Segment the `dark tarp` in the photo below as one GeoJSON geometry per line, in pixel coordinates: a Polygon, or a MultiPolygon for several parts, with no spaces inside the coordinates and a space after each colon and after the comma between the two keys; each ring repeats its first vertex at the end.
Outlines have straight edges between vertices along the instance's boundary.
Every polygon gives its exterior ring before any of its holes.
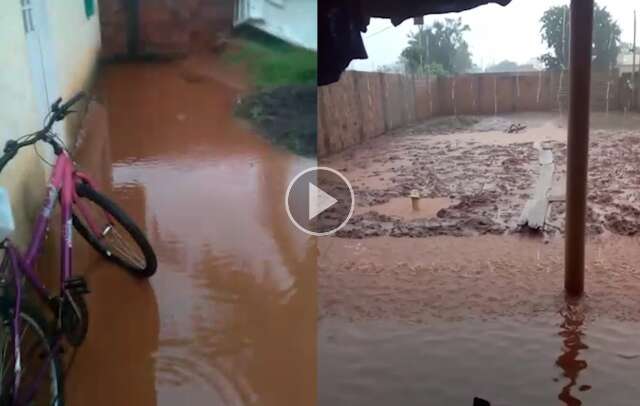
{"type": "Polygon", "coordinates": [[[397,25],[408,18],[433,14],[438,14],[468,10],[489,3],[495,3],[505,6],[512,0],[353,0],[318,0],[318,29],[319,33],[318,42],[318,85],[325,85],[338,81],[341,74],[353,59],[367,59],[367,54],[360,33],[365,31],[371,17],[390,18],[393,24],[397,25]]]}

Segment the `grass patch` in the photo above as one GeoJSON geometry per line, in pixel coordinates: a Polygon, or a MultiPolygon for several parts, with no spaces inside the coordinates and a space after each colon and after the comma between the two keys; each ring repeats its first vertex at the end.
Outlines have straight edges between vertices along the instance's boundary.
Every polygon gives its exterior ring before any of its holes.
{"type": "Polygon", "coordinates": [[[317,78],[317,56],[316,52],[293,46],[277,38],[261,32],[248,26],[236,33],[233,50],[227,51],[223,57],[232,64],[243,64],[247,66],[255,85],[260,88],[266,88],[285,85],[315,85],[317,78]]]}

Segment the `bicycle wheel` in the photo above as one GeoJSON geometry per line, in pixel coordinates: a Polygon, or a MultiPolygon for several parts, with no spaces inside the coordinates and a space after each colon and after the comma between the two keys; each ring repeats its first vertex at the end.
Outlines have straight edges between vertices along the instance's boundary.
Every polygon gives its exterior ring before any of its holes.
{"type": "Polygon", "coordinates": [[[146,237],[140,229],[126,213],[110,199],[96,191],[88,183],[78,183],[76,187],[77,194],[82,200],[81,204],[86,213],[82,213],[78,210],[74,210],[73,219],[73,225],[88,243],[97,251],[108,259],[129,271],[135,276],[147,278],[155,273],[157,266],[156,256],[146,237]],[[88,225],[83,214],[90,216],[91,220],[98,229],[102,230],[100,235],[96,235],[88,225]],[[106,216],[105,211],[110,217],[106,216]]]}
{"type": "Polygon", "coordinates": [[[50,337],[49,327],[39,312],[25,304],[21,305],[19,329],[20,343],[19,347],[20,359],[20,376],[17,393],[15,389],[16,365],[16,358],[14,342],[14,304],[7,299],[2,299],[0,314],[1,318],[0,335],[0,404],[5,405],[54,406],[64,406],[64,398],[62,370],[57,347],[53,343],[50,337]]]}

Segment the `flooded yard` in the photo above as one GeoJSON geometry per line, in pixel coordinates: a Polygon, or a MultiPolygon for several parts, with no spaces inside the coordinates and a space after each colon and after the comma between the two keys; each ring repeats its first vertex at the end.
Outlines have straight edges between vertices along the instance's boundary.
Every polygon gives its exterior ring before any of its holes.
{"type": "MultiPolygon", "coordinates": [[[[540,151],[542,147],[551,149],[555,166],[552,189],[557,198],[564,198],[566,158],[566,124],[563,116],[546,113],[519,113],[502,117],[437,119],[394,132],[325,159],[323,164],[342,171],[352,182],[356,194],[357,212],[350,224],[339,232],[339,236],[350,238],[381,236],[410,236],[502,234],[514,229],[538,175],[540,151]],[[420,211],[409,216],[395,215],[380,205],[405,199],[405,207],[410,207],[409,194],[414,189],[426,200],[425,208],[434,199],[451,199],[453,204],[438,211],[435,220],[428,211],[420,219],[420,211]],[[504,130],[514,123],[525,125],[525,129],[517,133],[508,133],[504,130]]],[[[636,235],[640,231],[640,171],[636,164],[640,151],[640,115],[612,113],[608,115],[596,113],[593,119],[590,153],[588,230],[590,234],[636,235]]],[[[548,218],[548,228],[551,233],[561,233],[564,227],[564,203],[553,203],[548,218]]]]}
{"type": "Polygon", "coordinates": [[[401,238],[383,237],[363,239],[328,238],[320,242],[318,295],[320,311],[318,347],[319,377],[319,403],[323,405],[445,405],[471,405],[474,396],[488,400],[494,405],[564,404],[568,405],[595,404],[634,405],[640,394],[637,384],[640,368],[640,241],[630,237],[612,237],[604,241],[591,241],[588,246],[585,298],[579,301],[566,300],[563,290],[563,243],[558,238],[545,245],[538,239],[508,236],[401,238]]]}
{"type": "Polygon", "coordinates": [[[316,332],[315,281],[316,243],[296,229],[288,220],[282,200],[287,184],[296,173],[313,162],[275,148],[232,115],[241,82],[215,69],[215,61],[191,59],[183,63],[108,65],[100,73],[96,95],[84,124],[77,159],[115,201],[119,202],[146,231],[159,259],[158,273],[149,281],[139,281],[94,255],[83,242],[76,242],[83,256],[77,260],[79,271],[85,270],[92,292],[87,298],[91,316],[88,339],[78,351],[70,367],[66,384],[69,405],[174,405],[187,399],[191,405],[312,404],[315,398],[315,342],[316,332]]]}
{"type": "Polygon", "coordinates": [[[539,145],[551,146],[556,167],[552,192],[563,197],[566,160],[566,129],[562,117],[548,114],[521,114],[477,120],[449,131],[439,122],[434,130],[428,122],[393,133],[327,158],[323,164],[343,171],[355,187],[357,214],[335,237],[319,240],[318,298],[319,302],[319,403],[323,405],[472,405],[475,396],[497,405],[633,405],[640,396],[636,383],[640,377],[640,264],[638,181],[636,175],[640,138],[640,118],[636,115],[594,115],[591,145],[586,283],[584,299],[567,299],[563,293],[564,263],[564,202],[551,204],[547,237],[513,233],[538,175],[539,145]],[[422,197],[419,210],[413,210],[409,194],[416,188],[422,197]],[[514,135],[503,130],[515,122],[527,127],[514,135]]]}

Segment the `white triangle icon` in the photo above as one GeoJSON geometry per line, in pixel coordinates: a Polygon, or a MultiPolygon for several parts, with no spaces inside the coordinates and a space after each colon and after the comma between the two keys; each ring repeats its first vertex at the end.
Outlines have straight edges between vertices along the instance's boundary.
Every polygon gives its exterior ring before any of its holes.
{"type": "Polygon", "coordinates": [[[309,183],[309,221],[338,202],[338,200],[334,198],[316,186],[312,183],[309,183]]]}

